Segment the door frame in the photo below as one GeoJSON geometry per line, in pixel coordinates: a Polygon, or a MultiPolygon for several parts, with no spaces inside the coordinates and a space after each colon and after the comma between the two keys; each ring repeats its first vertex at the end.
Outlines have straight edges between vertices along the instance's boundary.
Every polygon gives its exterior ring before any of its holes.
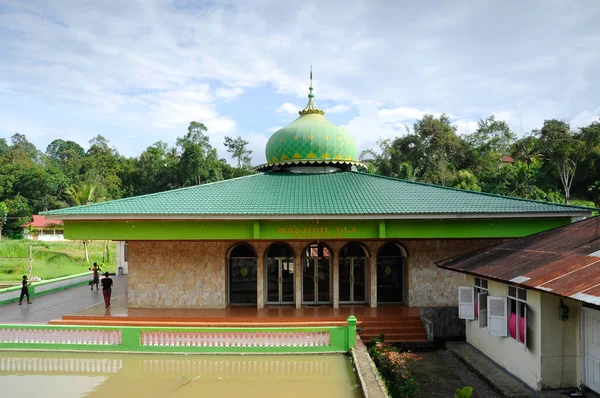
{"type": "Polygon", "coordinates": [[[586,320],[586,311],[592,311],[596,312],[600,317],[600,309],[593,308],[585,306],[582,306],[580,315],[581,343],[581,358],[582,362],[581,367],[581,383],[591,390],[597,393],[600,393],[600,385],[592,387],[586,384],[586,320]]]}
{"type": "Polygon", "coordinates": [[[333,303],[333,296],[332,298],[333,291],[332,284],[333,286],[332,263],[332,257],[331,255],[328,257],[301,257],[301,303],[309,305],[324,305],[333,303]],[[329,276],[329,284],[328,282],[330,301],[319,301],[318,286],[318,280],[314,285],[313,283],[313,288],[315,288],[315,301],[304,301],[304,261],[307,260],[315,261],[314,270],[315,274],[318,274],[318,259],[327,259],[329,264],[329,268],[328,272],[329,276]]]}
{"type": "Polygon", "coordinates": [[[295,285],[295,278],[296,266],[294,257],[265,257],[264,276],[265,290],[264,288],[265,296],[265,304],[272,305],[294,305],[295,303],[296,292],[295,285]],[[283,259],[291,260],[294,265],[294,274],[292,281],[292,294],[293,296],[291,301],[282,301],[283,293],[283,286],[281,262],[283,259]],[[278,261],[278,292],[279,300],[275,302],[268,300],[269,294],[268,290],[269,276],[267,264],[266,263],[269,259],[278,261]]]}
{"type": "MultiPolygon", "coordinates": [[[[350,284],[350,301],[342,301],[340,298],[339,304],[363,304],[367,303],[367,297],[368,293],[367,286],[367,273],[369,269],[369,257],[364,257],[350,256],[348,257],[340,257],[338,263],[338,268],[342,261],[342,260],[349,259],[351,260],[351,275],[352,280],[350,284]],[[365,299],[361,301],[354,300],[354,282],[353,284],[354,276],[354,259],[364,259],[363,270],[364,278],[363,282],[364,288],[364,295],[365,299]]],[[[338,284],[341,283],[340,273],[338,269],[338,284]]],[[[339,294],[339,288],[338,290],[338,296],[339,294]]]]}

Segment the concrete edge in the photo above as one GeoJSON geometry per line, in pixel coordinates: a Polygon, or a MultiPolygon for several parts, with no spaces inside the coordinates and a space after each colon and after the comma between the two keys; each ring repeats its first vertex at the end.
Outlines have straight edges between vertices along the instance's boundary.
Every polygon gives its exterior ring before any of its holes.
{"type": "MultiPolygon", "coordinates": [[[[472,366],[470,362],[469,362],[454,350],[446,348],[451,353],[472,372],[484,382],[488,385],[488,387],[500,396],[504,398],[514,398],[510,396],[505,394],[493,381],[488,375],[481,371],[477,368],[472,366]]],[[[490,361],[493,365],[497,367],[528,390],[530,391],[533,397],[539,397],[539,394],[514,376],[508,372],[502,367],[488,357],[475,347],[468,343],[463,342],[478,353],[485,356],[486,359],[490,361]]]]}
{"type": "MultiPolygon", "coordinates": [[[[379,397],[389,397],[386,386],[381,377],[364,344],[360,347],[351,348],[350,353],[355,366],[356,372],[364,398],[379,397]],[[370,371],[377,381],[377,388],[369,388],[368,383],[366,383],[364,371],[370,371]],[[358,357],[356,351],[358,349],[364,350],[364,361],[361,361],[358,357]]],[[[356,339],[361,339],[358,335],[356,339]]]]}

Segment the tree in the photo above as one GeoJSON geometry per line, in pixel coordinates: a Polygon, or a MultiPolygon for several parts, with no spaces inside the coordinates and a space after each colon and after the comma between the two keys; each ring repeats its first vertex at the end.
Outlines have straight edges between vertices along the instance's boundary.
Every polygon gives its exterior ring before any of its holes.
{"type": "Polygon", "coordinates": [[[496,120],[494,114],[485,119],[481,119],[478,123],[478,128],[473,134],[466,136],[466,141],[475,148],[479,156],[483,156],[489,152],[493,152],[499,155],[507,154],[516,137],[516,136],[505,121],[496,120]]]}
{"type": "Polygon", "coordinates": [[[458,173],[457,179],[454,186],[456,188],[473,191],[481,192],[481,188],[478,184],[477,177],[471,172],[467,170],[460,170],[458,173]]]}
{"type": "Polygon", "coordinates": [[[197,185],[205,183],[217,181],[222,179],[220,164],[216,150],[210,144],[208,135],[204,134],[207,130],[206,125],[193,121],[189,125],[187,134],[182,138],[177,138],[177,146],[182,149],[179,165],[181,180],[183,186],[197,185]]]}
{"type": "Polygon", "coordinates": [[[565,203],[569,203],[571,187],[578,163],[586,156],[586,144],[576,133],[572,132],[568,123],[554,119],[545,121],[542,129],[536,132],[539,137],[539,143],[541,151],[545,158],[551,162],[555,168],[559,176],[562,185],[565,198],[565,203]]]}
{"type": "Polygon", "coordinates": [[[0,239],[1,241],[3,227],[6,223],[8,214],[8,208],[6,204],[2,202],[0,202],[0,239]]]}
{"type": "Polygon", "coordinates": [[[65,189],[65,194],[71,199],[72,203],[76,206],[80,206],[89,204],[101,201],[102,198],[97,195],[96,190],[96,186],[89,184],[81,184],[76,186],[72,186],[65,189]]]}
{"type": "Polygon", "coordinates": [[[593,200],[597,208],[600,208],[600,180],[598,181],[588,187],[588,191],[593,195],[593,200]]]}
{"type": "Polygon", "coordinates": [[[247,149],[248,141],[242,139],[241,135],[234,139],[226,136],[224,139],[224,144],[227,149],[227,152],[231,153],[232,158],[237,160],[237,168],[239,169],[243,166],[246,168],[251,168],[251,156],[252,150],[247,149]]]}
{"type": "Polygon", "coordinates": [[[6,139],[2,138],[0,138],[0,157],[4,156],[4,155],[10,151],[10,146],[7,144],[6,139]]]}

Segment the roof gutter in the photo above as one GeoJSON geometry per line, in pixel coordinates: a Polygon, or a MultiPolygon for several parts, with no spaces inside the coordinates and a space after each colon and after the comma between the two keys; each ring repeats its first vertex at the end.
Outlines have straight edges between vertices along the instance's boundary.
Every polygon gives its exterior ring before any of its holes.
{"type": "Polygon", "coordinates": [[[289,220],[379,220],[383,219],[400,220],[433,220],[446,219],[450,220],[469,219],[494,219],[543,218],[589,217],[592,212],[581,210],[569,212],[537,212],[515,213],[479,213],[459,214],[451,213],[393,214],[358,214],[350,215],[346,214],[332,215],[299,215],[277,214],[273,215],[247,214],[131,214],[56,214],[45,212],[41,214],[51,215],[53,219],[60,220],[82,221],[131,220],[289,220]]]}

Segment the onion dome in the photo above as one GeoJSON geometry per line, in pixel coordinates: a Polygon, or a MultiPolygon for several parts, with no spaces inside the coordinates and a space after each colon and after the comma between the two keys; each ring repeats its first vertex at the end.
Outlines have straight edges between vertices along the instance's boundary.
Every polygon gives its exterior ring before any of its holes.
{"type": "Polygon", "coordinates": [[[365,166],[358,161],[358,146],[352,135],[329,121],[323,116],[325,112],[319,109],[315,104],[312,83],[312,69],[311,71],[308,104],[303,110],[299,111],[300,117],[290,124],[276,131],[270,138],[266,146],[266,156],[267,164],[256,167],[260,171],[266,171],[277,167],[319,166],[334,166],[350,168],[354,166],[365,166]]]}

